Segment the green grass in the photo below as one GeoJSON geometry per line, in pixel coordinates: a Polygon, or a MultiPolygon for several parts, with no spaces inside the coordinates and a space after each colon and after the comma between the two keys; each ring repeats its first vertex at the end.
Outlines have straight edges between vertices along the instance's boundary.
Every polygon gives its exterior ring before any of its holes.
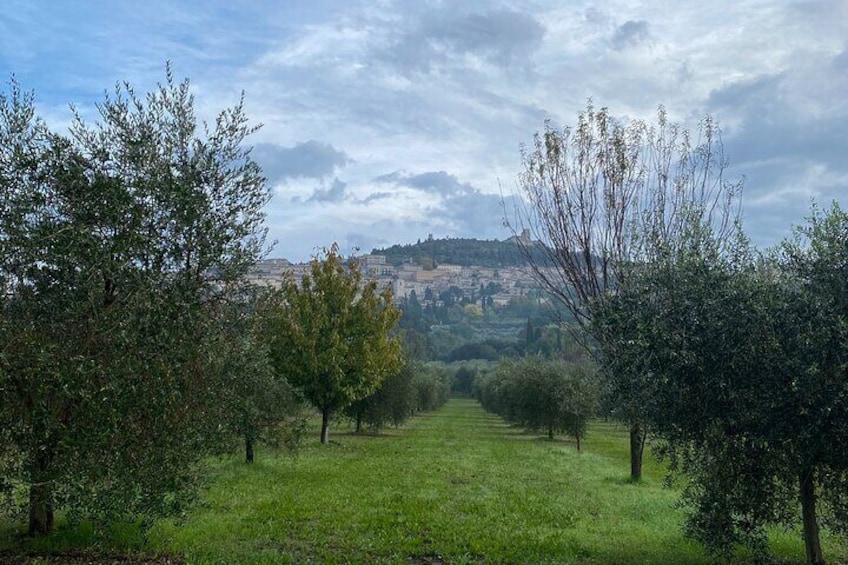
{"type": "MultiPolygon", "coordinates": [[[[165,520],[152,527],[144,550],[162,553],[182,553],[188,563],[255,564],[304,563],[668,563],[709,563],[701,548],[681,536],[682,513],[673,507],[679,493],[662,487],[662,470],[647,456],[643,483],[628,483],[627,430],[612,424],[594,423],[579,454],[571,442],[551,441],[511,428],[468,399],[453,399],[439,412],[417,416],[405,428],[374,436],[357,436],[337,429],[331,446],[319,446],[316,431],[296,458],[259,451],[257,463],[249,466],[235,459],[214,464],[212,480],[201,505],[180,524],[165,520]]],[[[803,563],[803,546],[797,533],[775,533],[773,545],[779,557],[803,563]]],[[[829,539],[825,541],[830,560],[848,558],[846,548],[829,539]]]]}

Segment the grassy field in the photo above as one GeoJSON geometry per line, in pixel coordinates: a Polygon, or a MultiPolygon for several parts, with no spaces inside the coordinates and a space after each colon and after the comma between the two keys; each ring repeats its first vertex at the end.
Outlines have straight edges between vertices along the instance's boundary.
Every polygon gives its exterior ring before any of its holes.
{"type": "MultiPolygon", "coordinates": [[[[626,430],[612,424],[594,423],[579,454],[571,442],[551,441],[513,429],[468,399],[453,399],[438,412],[415,417],[404,429],[387,431],[379,436],[355,435],[338,428],[330,446],[319,446],[316,433],[296,458],[258,452],[258,461],[251,467],[237,460],[218,463],[202,504],[180,523],[164,520],[153,527],[145,544],[136,549],[185,556],[187,563],[256,564],[305,563],[623,563],[709,563],[701,548],[681,537],[681,512],[673,508],[678,493],[662,487],[661,469],[648,460],[645,480],[637,486],[626,481],[628,469],[626,430]]],[[[775,533],[773,546],[780,559],[803,563],[803,546],[797,532],[775,533]]],[[[60,547],[77,543],[86,536],[78,531],[59,532],[50,543],[60,547]]],[[[848,558],[846,548],[828,539],[825,544],[831,561],[848,558]]]]}

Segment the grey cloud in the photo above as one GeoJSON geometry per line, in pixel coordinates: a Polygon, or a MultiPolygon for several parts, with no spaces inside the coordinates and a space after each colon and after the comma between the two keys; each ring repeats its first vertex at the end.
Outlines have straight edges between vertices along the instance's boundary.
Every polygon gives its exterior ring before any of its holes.
{"type": "Polygon", "coordinates": [[[787,4],[787,20],[792,23],[802,21],[813,26],[811,29],[820,29],[835,28],[840,32],[844,33],[844,23],[848,14],[848,4],[843,0],[797,0],[787,4]]]}
{"type": "Polygon", "coordinates": [[[266,177],[272,182],[277,182],[292,178],[311,178],[320,179],[325,178],[333,174],[337,168],[342,168],[351,161],[344,152],[335,148],[330,144],[314,140],[309,140],[290,147],[283,147],[275,144],[261,143],[253,147],[252,158],[261,166],[266,177]]]}
{"type": "Polygon", "coordinates": [[[546,29],[529,13],[507,10],[494,10],[457,15],[453,9],[425,14],[405,29],[400,29],[384,56],[405,71],[410,70],[428,72],[435,66],[445,63],[453,56],[474,53],[497,65],[508,67],[527,64],[529,56],[540,47],[546,29]]]}
{"type": "Polygon", "coordinates": [[[636,46],[649,38],[649,25],[647,21],[643,20],[635,21],[631,20],[618,27],[615,31],[611,40],[614,49],[620,51],[628,47],[636,46]]]}
{"type": "MultiPolygon", "coordinates": [[[[772,244],[789,235],[790,224],[798,222],[813,198],[823,203],[844,198],[846,187],[844,179],[848,177],[848,163],[844,158],[844,148],[848,146],[848,112],[842,107],[830,105],[822,92],[838,90],[837,74],[825,67],[823,72],[808,67],[801,71],[790,68],[784,71],[735,82],[711,92],[706,107],[712,114],[733,124],[724,137],[724,152],[732,167],[728,172],[734,178],[745,174],[745,224],[755,244],[772,244]]],[[[830,59],[829,68],[840,65],[840,56],[830,59]]]]}
{"type": "Polygon", "coordinates": [[[526,13],[503,10],[498,10],[480,14],[473,13],[461,18],[442,28],[437,27],[433,30],[437,38],[440,30],[445,40],[450,41],[459,51],[472,51],[485,54],[506,66],[516,60],[527,56],[540,46],[544,33],[544,29],[535,18],[526,13]]]}
{"type": "Polygon", "coordinates": [[[306,202],[333,203],[337,203],[343,201],[345,197],[345,190],[347,186],[347,183],[341,181],[337,178],[335,178],[329,187],[316,189],[306,202]]]}
{"type": "Polygon", "coordinates": [[[375,182],[382,183],[400,183],[404,177],[404,175],[398,171],[393,172],[384,174],[371,179],[375,182]]]}
{"type": "Polygon", "coordinates": [[[834,56],[831,62],[833,67],[837,71],[844,72],[848,72],[848,49],[835,56],[834,56]]]}
{"type": "MultiPolygon", "coordinates": [[[[444,225],[446,235],[461,237],[505,238],[509,235],[503,226],[504,210],[501,196],[482,192],[471,184],[459,181],[456,176],[444,171],[433,171],[417,174],[410,174],[397,171],[376,177],[373,182],[394,184],[440,195],[440,201],[426,209],[426,216],[432,220],[428,233],[432,232],[433,223],[444,225]]],[[[512,210],[514,197],[509,196],[507,200],[507,209],[512,210]]]]}
{"type": "MultiPolygon", "coordinates": [[[[509,235],[503,224],[505,208],[501,196],[478,192],[459,195],[447,200],[439,213],[452,220],[458,236],[502,239],[509,235]]],[[[507,197],[506,210],[512,210],[512,197],[507,197]]]]}
{"type": "Polygon", "coordinates": [[[584,20],[590,24],[601,25],[606,25],[609,21],[609,15],[594,6],[590,6],[590,7],[586,9],[583,15],[584,20]]]}
{"type": "Polygon", "coordinates": [[[475,190],[469,183],[460,183],[456,177],[444,171],[422,173],[408,177],[405,181],[408,186],[427,191],[434,191],[440,194],[446,195],[467,193],[475,190]]]}
{"type": "Polygon", "coordinates": [[[828,163],[841,167],[848,172],[844,159],[844,149],[848,144],[848,115],[832,114],[815,118],[799,118],[799,111],[784,94],[789,89],[794,78],[789,73],[780,73],[737,82],[712,92],[707,101],[708,111],[719,117],[735,117],[740,123],[725,140],[725,148],[730,160],[739,163],[769,159],[809,159],[828,163]]]}
{"type": "Polygon", "coordinates": [[[779,94],[784,77],[780,72],[775,74],[761,75],[753,78],[734,82],[710,92],[707,102],[708,107],[713,111],[719,113],[736,111],[741,108],[748,109],[756,109],[761,113],[766,113],[774,108],[780,99],[779,94]]]}
{"type": "Polygon", "coordinates": [[[446,196],[450,195],[471,193],[477,191],[474,187],[468,183],[461,183],[455,176],[450,174],[445,171],[434,171],[411,175],[397,171],[374,178],[374,182],[392,183],[428,192],[432,192],[446,196]]]}

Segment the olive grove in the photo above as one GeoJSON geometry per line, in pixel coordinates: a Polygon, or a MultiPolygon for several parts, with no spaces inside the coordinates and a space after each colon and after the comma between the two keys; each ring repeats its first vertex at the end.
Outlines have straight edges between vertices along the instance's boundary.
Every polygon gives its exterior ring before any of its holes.
{"type": "Polygon", "coordinates": [[[203,455],[220,448],[232,371],[222,371],[217,352],[232,297],[239,295],[243,275],[265,251],[264,206],[270,196],[264,179],[244,143],[255,127],[249,125],[241,103],[220,113],[212,125],[198,122],[188,82],[176,82],[168,69],[165,82],[148,94],[139,96],[129,84],[118,86],[99,103],[97,121],[89,123],[76,113],[68,134],[56,134],[36,115],[34,97],[14,83],[0,97],[0,414],[0,484],[6,489],[28,489],[30,534],[50,532],[56,507],[87,516],[154,514],[178,508],[196,479],[196,464],[203,455]]]}
{"type": "Polygon", "coordinates": [[[848,463],[843,446],[848,439],[848,269],[848,217],[835,203],[827,212],[814,208],[807,225],[796,230],[796,236],[771,253],[756,254],[739,233],[729,245],[703,224],[694,223],[676,247],[654,261],[633,266],[617,294],[593,305],[594,330],[604,336],[604,369],[611,372],[627,370],[641,375],[640,386],[644,392],[642,415],[660,440],[658,450],[684,485],[684,501],[689,511],[686,531],[716,553],[729,557],[740,543],[761,554],[767,550],[767,526],[774,524],[802,528],[808,564],[824,563],[819,531],[823,524],[838,533],[846,534],[848,463]]]}

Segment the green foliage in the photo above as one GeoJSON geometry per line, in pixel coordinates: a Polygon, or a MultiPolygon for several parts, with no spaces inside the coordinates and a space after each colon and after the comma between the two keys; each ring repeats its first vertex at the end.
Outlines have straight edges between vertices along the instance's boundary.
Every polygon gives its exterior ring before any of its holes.
{"type": "Polygon", "coordinates": [[[447,238],[445,239],[428,239],[414,244],[396,245],[383,249],[373,249],[371,253],[385,256],[388,263],[397,266],[406,262],[412,262],[430,268],[434,265],[447,264],[466,266],[498,267],[513,266],[525,266],[527,262],[514,240],[499,241],[495,240],[479,240],[471,238],[447,238]]]}
{"type": "Polygon", "coordinates": [[[391,374],[382,382],[377,390],[368,396],[352,403],[345,410],[345,415],[355,422],[358,433],[363,423],[373,430],[378,431],[388,423],[396,427],[404,423],[415,411],[417,407],[417,397],[418,391],[415,385],[415,374],[418,366],[407,361],[400,370],[391,374]]]}
{"type": "Polygon", "coordinates": [[[661,453],[670,460],[671,470],[686,473],[684,499],[690,510],[686,531],[716,552],[729,557],[739,543],[763,553],[767,525],[803,526],[808,563],[822,563],[818,518],[837,531],[845,531],[845,482],[848,464],[843,447],[848,439],[848,384],[845,361],[848,356],[848,243],[848,216],[835,206],[825,214],[815,209],[808,226],[798,230],[798,237],[771,256],[754,260],[742,238],[732,247],[716,241],[708,229],[694,229],[681,246],[650,264],[637,266],[618,295],[595,307],[596,320],[611,346],[604,351],[606,373],[625,377],[614,385],[618,388],[638,374],[643,413],[662,442],[661,453]]]}
{"type": "Polygon", "coordinates": [[[517,344],[494,339],[487,339],[479,342],[469,342],[455,348],[443,359],[448,362],[478,359],[492,361],[499,359],[506,356],[515,356],[520,351],[516,347],[517,344]]]}
{"type": "Polygon", "coordinates": [[[502,360],[492,374],[480,376],[475,384],[477,397],[485,409],[498,414],[508,421],[532,431],[544,430],[552,440],[555,433],[564,433],[576,439],[578,451],[588,422],[597,410],[599,393],[596,375],[586,365],[570,364],[559,361],[545,361],[537,356],[520,359],[502,360]]]}
{"type": "Polygon", "coordinates": [[[451,387],[452,392],[469,395],[473,394],[473,384],[478,372],[477,367],[470,367],[464,364],[462,364],[454,374],[451,387]]]}
{"type": "Polygon", "coordinates": [[[430,303],[424,308],[418,301],[418,297],[412,293],[398,304],[402,314],[399,326],[404,329],[404,339],[407,349],[415,358],[427,361],[439,360],[447,362],[479,360],[496,360],[500,358],[534,354],[577,361],[585,356],[585,351],[574,338],[573,330],[550,321],[559,317],[537,298],[521,297],[513,299],[505,306],[487,306],[485,312],[477,308],[460,307],[459,303],[448,306],[454,295],[451,291],[444,291],[442,300],[449,299],[439,306],[430,303]],[[533,327],[532,339],[528,342],[526,338],[526,328],[529,321],[533,327]]]}
{"type": "Polygon", "coordinates": [[[435,364],[426,364],[419,367],[415,374],[413,382],[416,391],[417,411],[433,411],[439,408],[445,404],[450,397],[451,375],[450,371],[445,368],[435,364]]]}
{"type": "Polygon", "coordinates": [[[284,446],[292,450],[297,449],[303,432],[306,418],[300,398],[283,374],[275,372],[270,359],[270,342],[269,317],[274,310],[276,297],[266,289],[247,289],[242,300],[232,303],[232,310],[215,348],[220,365],[216,370],[229,378],[230,384],[227,397],[228,411],[232,416],[226,429],[244,446],[247,462],[253,462],[255,443],[261,442],[274,447],[284,446]]]}
{"type": "Polygon", "coordinates": [[[321,256],[313,259],[310,272],[299,283],[290,279],[285,281],[280,293],[278,305],[270,323],[271,333],[271,358],[275,371],[286,376],[323,415],[321,441],[326,444],[330,417],[350,404],[373,393],[384,379],[399,369],[402,361],[399,339],[390,335],[399,318],[400,312],[393,307],[390,288],[378,291],[375,281],[362,283],[362,274],[357,261],[352,259],[346,263],[334,245],[321,256]]]}
{"type": "Polygon", "coordinates": [[[250,159],[244,143],[255,128],[249,127],[241,104],[222,112],[212,126],[197,124],[188,82],[176,83],[168,70],[165,83],[153,92],[139,97],[129,85],[119,86],[98,105],[99,121],[90,125],[76,115],[67,138],[51,132],[35,114],[32,95],[22,93],[15,83],[0,98],[0,315],[0,475],[30,492],[30,533],[43,533],[51,529],[55,507],[86,516],[149,515],[177,509],[196,482],[196,462],[220,443],[219,422],[227,420],[225,399],[230,379],[221,372],[216,350],[229,299],[237,293],[241,278],[264,250],[263,207],[270,197],[258,166],[250,159]]]}

